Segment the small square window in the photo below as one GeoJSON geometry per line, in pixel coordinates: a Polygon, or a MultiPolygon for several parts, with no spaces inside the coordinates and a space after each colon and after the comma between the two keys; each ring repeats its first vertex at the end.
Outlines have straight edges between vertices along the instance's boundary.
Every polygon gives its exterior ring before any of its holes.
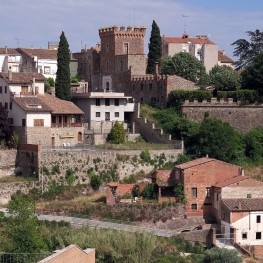
{"type": "Polygon", "coordinates": [[[242,233],[242,238],[243,240],[247,239],[247,233],[242,233]]]}
{"type": "Polygon", "coordinates": [[[197,204],[191,204],[191,209],[193,210],[197,210],[197,204]]]}
{"type": "Polygon", "coordinates": [[[256,220],[257,223],[261,223],[261,216],[259,215],[257,215],[256,220]]]}
{"type": "Polygon", "coordinates": [[[256,239],[259,240],[261,239],[261,232],[256,232],[256,239]]]}
{"type": "Polygon", "coordinates": [[[100,117],[100,112],[96,112],[96,117],[100,117]]]}
{"type": "Polygon", "coordinates": [[[115,117],[119,117],[119,112],[115,112],[115,117]]]}
{"type": "Polygon", "coordinates": [[[252,197],[251,194],[247,194],[247,198],[251,198],[252,197]]]}

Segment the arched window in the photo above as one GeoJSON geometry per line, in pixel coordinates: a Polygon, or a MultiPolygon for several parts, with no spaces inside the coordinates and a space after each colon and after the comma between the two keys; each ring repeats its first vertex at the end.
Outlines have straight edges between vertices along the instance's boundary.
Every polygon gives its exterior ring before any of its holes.
{"type": "Polygon", "coordinates": [[[82,133],[80,131],[78,134],[78,140],[79,142],[82,141],[82,133]]]}

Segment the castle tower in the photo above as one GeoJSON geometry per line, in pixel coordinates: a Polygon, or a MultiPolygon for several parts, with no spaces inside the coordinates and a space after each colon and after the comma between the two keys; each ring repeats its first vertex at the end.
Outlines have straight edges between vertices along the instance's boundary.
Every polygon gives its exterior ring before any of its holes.
{"type": "Polygon", "coordinates": [[[119,28],[116,26],[111,27],[99,29],[99,34],[101,41],[101,70],[102,74],[110,74],[115,72],[115,56],[120,55],[144,55],[144,39],[146,31],[146,28],[142,27],[137,27],[133,28],[128,26],[126,30],[124,26],[119,28]]]}
{"type": "Polygon", "coordinates": [[[99,29],[99,34],[101,41],[100,66],[100,71],[102,75],[102,78],[106,78],[106,82],[102,79],[102,87],[111,86],[110,81],[114,87],[115,86],[118,85],[119,81],[117,81],[118,75],[122,74],[129,71],[130,67],[138,74],[145,74],[145,70],[146,62],[145,64],[144,43],[144,39],[146,31],[146,27],[126,27],[128,28],[122,27],[112,26],[114,27],[103,28],[99,29]]]}

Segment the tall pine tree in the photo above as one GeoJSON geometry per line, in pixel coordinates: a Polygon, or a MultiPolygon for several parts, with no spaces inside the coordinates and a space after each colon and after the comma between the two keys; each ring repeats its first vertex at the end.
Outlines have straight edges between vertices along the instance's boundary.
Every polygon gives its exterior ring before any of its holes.
{"type": "Polygon", "coordinates": [[[57,74],[56,78],[55,91],[56,97],[57,97],[64,100],[70,100],[70,65],[69,67],[70,59],[70,54],[69,45],[65,36],[64,32],[62,30],[62,33],[60,37],[59,48],[58,46],[57,65],[57,74]]]}
{"type": "Polygon", "coordinates": [[[155,69],[155,64],[156,62],[160,63],[162,52],[162,43],[160,34],[160,30],[158,26],[154,20],[153,19],[151,35],[150,40],[149,46],[148,61],[146,72],[148,74],[153,74],[155,69]]]}

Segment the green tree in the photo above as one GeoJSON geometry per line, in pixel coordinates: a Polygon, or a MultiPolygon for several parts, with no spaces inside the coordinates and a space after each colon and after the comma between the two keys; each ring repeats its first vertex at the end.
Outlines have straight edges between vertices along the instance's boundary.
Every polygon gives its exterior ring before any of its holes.
{"type": "MultiPolygon", "coordinates": [[[[34,200],[30,197],[25,195],[17,194],[19,195],[13,195],[9,204],[8,209],[11,215],[9,222],[8,220],[7,234],[10,239],[12,243],[12,250],[9,252],[18,253],[37,253],[47,251],[47,248],[45,244],[40,235],[39,227],[36,215],[35,214],[35,204],[34,200]]],[[[19,262],[23,262],[22,260],[19,262]]]]}
{"type": "Polygon", "coordinates": [[[246,32],[250,39],[249,40],[243,39],[239,39],[232,43],[231,45],[235,46],[233,55],[239,57],[238,61],[235,62],[235,64],[238,69],[240,68],[244,68],[251,64],[253,60],[259,53],[263,51],[263,32],[262,32],[258,29],[253,32],[254,31],[246,31],[246,32]]]}
{"type": "Polygon", "coordinates": [[[90,176],[90,184],[91,186],[95,191],[99,189],[102,184],[102,180],[101,180],[100,176],[94,173],[90,176]]]}
{"type": "Polygon", "coordinates": [[[153,20],[152,24],[152,28],[151,33],[149,45],[148,59],[146,73],[149,74],[153,74],[155,70],[155,63],[160,63],[162,54],[162,42],[160,34],[160,30],[156,22],[153,20]]]}
{"type": "Polygon", "coordinates": [[[223,91],[231,91],[239,89],[241,86],[241,78],[237,71],[236,72],[233,68],[226,66],[222,66],[216,65],[210,70],[209,75],[209,80],[211,84],[216,90],[223,91]]]}
{"type": "Polygon", "coordinates": [[[111,130],[109,134],[108,135],[107,140],[108,142],[116,144],[120,144],[125,142],[125,130],[122,124],[117,121],[116,121],[111,130]]]}
{"type": "Polygon", "coordinates": [[[9,138],[11,133],[11,129],[10,125],[8,121],[8,112],[1,104],[0,107],[0,141],[4,141],[7,142],[9,138]]]}
{"type": "Polygon", "coordinates": [[[69,67],[70,59],[70,54],[69,45],[67,40],[63,31],[62,31],[58,48],[57,61],[57,71],[56,82],[55,87],[56,87],[55,91],[56,97],[57,97],[64,100],[70,100],[70,65],[69,67]]]}
{"type": "Polygon", "coordinates": [[[244,139],[245,141],[245,152],[247,157],[248,157],[254,161],[259,161],[263,159],[263,127],[256,127],[246,134],[244,139]]]}
{"type": "Polygon", "coordinates": [[[172,57],[168,57],[163,59],[162,61],[161,68],[161,73],[164,74],[173,75],[177,75],[194,82],[200,85],[205,85],[208,79],[208,76],[205,69],[204,65],[195,57],[188,53],[184,52],[179,52],[181,53],[176,54],[172,57]]]}
{"type": "Polygon", "coordinates": [[[188,152],[193,154],[197,157],[205,156],[207,153],[211,157],[228,162],[239,159],[239,160],[244,157],[244,147],[241,135],[234,130],[228,123],[212,118],[208,117],[203,120],[200,126],[199,131],[195,136],[192,142],[194,146],[189,149],[188,148],[188,152]]]}
{"type": "Polygon", "coordinates": [[[257,90],[261,96],[262,94],[263,96],[263,52],[261,52],[255,57],[254,58],[250,65],[242,72],[242,84],[243,88],[252,89],[257,90]]]}
{"type": "Polygon", "coordinates": [[[186,198],[184,190],[184,185],[181,183],[180,183],[176,185],[174,189],[174,192],[175,196],[180,200],[178,201],[184,204],[186,203],[186,198]]]}
{"type": "Polygon", "coordinates": [[[204,263],[242,263],[242,259],[238,254],[236,250],[232,250],[223,248],[219,248],[215,247],[216,248],[208,249],[204,252],[204,254],[203,258],[201,262],[204,263]]]}

